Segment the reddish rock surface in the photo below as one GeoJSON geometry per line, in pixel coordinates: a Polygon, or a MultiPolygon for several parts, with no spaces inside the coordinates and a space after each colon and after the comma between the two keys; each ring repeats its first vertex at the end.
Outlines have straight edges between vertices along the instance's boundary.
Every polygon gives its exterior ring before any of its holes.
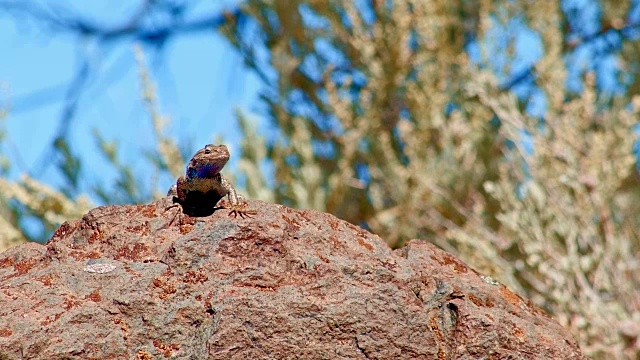
{"type": "Polygon", "coordinates": [[[168,198],[149,205],[99,207],[77,221],[63,224],[46,245],[24,244],[0,254],[0,359],[230,359],[290,358],[355,359],[533,359],[585,359],[571,336],[549,316],[509,290],[474,271],[453,256],[425,242],[414,240],[403,249],[392,251],[379,237],[328,214],[253,201],[248,206],[259,214],[249,219],[229,218],[225,209],[204,217],[175,216],[178,208],[167,209],[168,198]]]}

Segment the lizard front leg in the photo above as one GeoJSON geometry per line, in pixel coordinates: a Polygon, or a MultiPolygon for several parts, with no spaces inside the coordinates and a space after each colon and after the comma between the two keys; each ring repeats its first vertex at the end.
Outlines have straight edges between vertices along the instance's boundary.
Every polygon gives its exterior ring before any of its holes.
{"type": "Polygon", "coordinates": [[[174,202],[173,204],[165,208],[165,212],[172,208],[177,207],[178,210],[172,219],[169,223],[168,226],[172,225],[177,216],[181,216],[184,211],[182,204],[178,201],[185,199],[186,194],[185,191],[185,186],[186,180],[184,176],[180,176],[178,179],[176,184],[172,185],[167,194],[174,202]],[[180,200],[175,202],[175,197],[180,200]]]}
{"type": "Polygon", "coordinates": [[[225,177],[220,174],[220,184],[227,192],[227,198],[231,205],[229,208],[230,209],[229,216],[233,215],[235,219],[238,215],[242,218],[246,217],[250,217],[257,214],[257,212],[253,210],[247,210],[246,208],[248,204],[245,202],[240,202],[236,191],[233,185],[225,177]]]}

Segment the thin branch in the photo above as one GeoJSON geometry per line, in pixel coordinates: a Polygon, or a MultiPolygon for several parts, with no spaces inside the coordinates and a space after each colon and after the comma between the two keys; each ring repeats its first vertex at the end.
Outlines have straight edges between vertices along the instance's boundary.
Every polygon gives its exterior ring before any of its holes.
{"type": "MultiPolygon", "coordinates": [[[[605,26],[598,32],[585,36],[571,39],[566,41],[567,48],[576,51],[579,47],[592,45],[598,41],[605,39],[613,34],[617,34],[620,38],[619,44],[610,44],[608,43],[606,47],[597,51],[598,55],[611,51],[617,47],[621,47],[621,44],[626,40],[630,40],[633,36],[632,32],[640,30],[640,22],[631,22],[619,27],[605,26]]],[[[512,78],[500,85],[501,89],[506,90],[510,90],[525,81],[535,78],[534,69],[535,65],[531,65],[531,66],[514,75],[512,78]]]]}
{"type": "MultiPolygon", "coordinates": [[[[205,15],[199,18],[186,21],[183,19],[184,7],[164,9],[162,4],[152,0],[145,0],[134,14],[120,25],[108,27],[87,19],[69,9],[60,6],[48,7],[32,2],[22,1],[0,2],[0,12],[10,13],[16,17],[24,16],[50,28],[49,34],[67,33],[74,34],[93,41],[89,41],[102,49],[115,43],[124,42],[131,43],[136,42],[160,48],[172,38],[200,32],[214,31],[228,22],[243,23],[245,16],[238,6],[232,10],[205,15]],[[162,23],[148,21],[150,14],[159,11],[169,14],[170,18],[162,23]]],[[[79,101],[94,71],[85,55],[71,83],[67,86],[63,110],[60,116],[60,122],[51,146],[46,149],[35,167],[38,175],[44,174],[49,165],[54,163],[55,152],[50,151],[55,141],[66,138],[76,113],[79,101]]],[[[61,85],[24,95],[20,101],[20,111],[30,110],[27,105],[31,102],[38,106],[58,100],[49,94],[60,91],[61,85]]]]}

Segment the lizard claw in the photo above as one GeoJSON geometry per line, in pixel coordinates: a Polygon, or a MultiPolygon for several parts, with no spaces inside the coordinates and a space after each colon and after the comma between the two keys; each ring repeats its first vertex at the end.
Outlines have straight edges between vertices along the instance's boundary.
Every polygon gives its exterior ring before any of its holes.
{"type": "Polygon", "coordinates": [[[247,204],[248,203],[244,203],[240,204],[232,205],[229,209],[231,210],[230,211],[227,216],[232,216],[232,214],[234,218],[238,218],[236,217],[239,216],[244,219],[246,217],[251,217],[251,215],[256,215],[257,213],[256,211],[252,210],[246,210],[247,204]]]}
{"type": "Polygon", "coordinates": [[[182,212],[183,212],[182,206],[178,203],[175,203],[169,206],[164,209],[165,212],[177,206],[178,210],[166,227],[170,227],[173,223],[175,221],[176,217],[182,216],[182,212]]]}

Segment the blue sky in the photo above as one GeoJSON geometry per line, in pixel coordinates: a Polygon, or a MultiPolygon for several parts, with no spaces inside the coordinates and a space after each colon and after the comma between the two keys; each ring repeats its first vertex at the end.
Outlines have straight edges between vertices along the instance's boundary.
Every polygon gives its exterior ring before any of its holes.
{"type": "MultiPolygon", "coordinates": [[[[24,17],[0,14],[0,105],[9,102],[9,115],[0,125],[8,133],[2,149],[12,163],[10,177],[15,178],[24,172],[56,187],[63,180],[53,166],[42,167],[63,111],[65,95],[82,60],[88,58],[93,75],[79,102],[80,106],[73,119],[70,137],[73,150],[82,154],[84,161],[83,175],[91,182],[109,183],[116,175],[99,152],[92,133],[95,128],[108,140],[116,140],[120,145],[119,156],[123,162],[135,166],[144,177],[147,161],[138,157],[144,152],[153,151],[155,141],[149,117],[141,98],[138,71],[131,42],[123,41],[108,47],[98,47],[72,34],[55,32],[39,23],[24,17]]],[[[257,95],[261,88],[258,78],[244,67],[240,57],[224,38],[212,30],[171,39],[159,53],[153,49],[145,49],[147,61],[158,88],[160,111],[171,118],[170,132],[183,148],[188,148],[192,152],[220,136],[232,147],[232,166],[240,137],[233,113],[237,108],[252,115],[262,126],[266,122],[253,111],[259,102],[257,95]]],[[[498,69],[506,57],[495,56],[492,61],[500,81],[506,81],[521,69],[526,69],[537,61],[543,53],[542,44],[538,35],[527,29],[521,19],[516,18],[506,27],[497,27],[488,33],[487,41],[495,43],[497,53],[514,36],[516,56],[510,73],[501,75],[498,69]]],[[[104,0],[81,1],[77,0],[0,0],[1,3],[55,4],[55,8],[65,8],[77,16],[97,22],[104,27],[116,27],[129,19],[144,1],[115,2],[104,0]]],[[[580,48],[567,58],[570,71],[569,88],[579,92],[583,71],[597,71],[600,88],[613,92],[620,90],[617,78],[619,70],[615,52],[595,57],[595,51],[603,40],[580,48]]],[[[587,36],[599,30],[600,17],[597,2],[590,0],[566,0],[562,2],[565,11],[577,12],[572,18],[577,36],[587,36]]],[[[237,6],[238,0],[211,1],[193,0],[184,18],[194,18],[237,6]]],[[[541,116],[547,107],[544,98],[529,80],[513,88],[514,93],[531,100],[527,109],[532,115],[541,116]]],[[[168,177],[161,180],[160,187],[167,187],[175,180],[168,177]]],[[[637,17],[640,7],[635,3],[630,19],[637,17]]]]}
{"type": "MultiPolygon", "coordinates": [[[[0,104],[9,104],[9,115],[0,125],[8,133],[2,151],[11,161],[11,179],[25,172],[55,187],[62,180],[54,167],[49,166],[43,171],[42,163],[57,131],[64,106],[65,95],[73,80],[81,60],[87,55],[92,73],[88,87],[82,92],[78,110],[73,119],[70,136],[73,150],[82,154],[84,161],[83,175],[96,182],[107,181],[115,175],[99,152],[92,131],[97,128],[106,139],[119,141],[121,147],[119,154],[123,162],[142,167],[146,161],[135,157],[146,151],[153,150],[155,141],[149,116],[142,102],[138,70],[131,41],[122,41],[108,48],[100,48],[73,34],[55,32],[28,18],[0,14],[0,104]]],[[[257,94],[261,86],[258,78],[243,66],[241,58],[221,35],[212,31],[172,38],[160,52],[145,48],[147,62],[156,83],[161,112],[171,118],[170,132],[181,146],[196,149],[220,136],[233,147],[238,144],[240,136],[233,113],[237,108],[250,113],[257,103],[257,94]]],[[[119,25],[137,10],[141,1],[120,3],[104,0],[80,1],[60,0],[55,3],[83,17],[98,21],[106,27],[119,25]]],[[[236,5],[237,1],[198,1],[186,17],[196,17],[236,5]]],[[[163,179],[167,188],[172,179],[163,179]]]]}

